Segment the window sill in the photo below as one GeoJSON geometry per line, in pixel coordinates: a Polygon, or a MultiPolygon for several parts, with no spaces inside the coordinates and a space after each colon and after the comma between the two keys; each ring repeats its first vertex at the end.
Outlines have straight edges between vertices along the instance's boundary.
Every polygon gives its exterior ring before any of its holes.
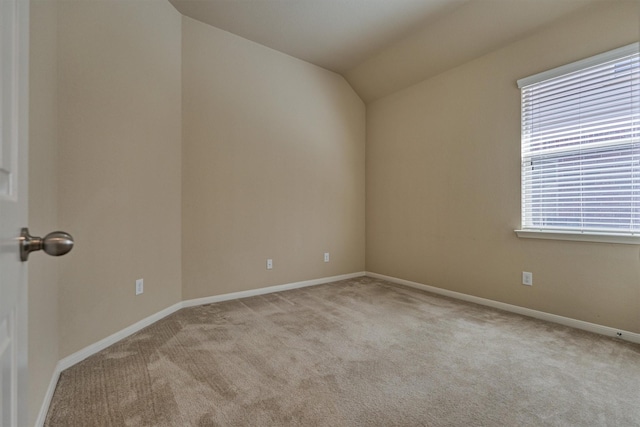
{"type": "Polygon", "coordinates": [[[586,233],[563,231],[535,230],[515,230],[515,231],[519,238],[528,238],[539,239],[572,241],[589,242],[626,244],[635,245],[640,245],[640,236],[636,235],[609,234],[601,233],[586,233]]]}

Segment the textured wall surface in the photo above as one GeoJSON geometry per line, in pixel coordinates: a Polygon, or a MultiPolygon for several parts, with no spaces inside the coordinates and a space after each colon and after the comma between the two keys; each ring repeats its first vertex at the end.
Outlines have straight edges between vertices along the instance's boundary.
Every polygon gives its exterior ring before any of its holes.
{"type": "Polygon", "coordinates": [[[59,260],[61,275],[59,299],[60,337],[60,358],[64,357],[179,301],[181,294],[181,30],[181,15],[167,2],[146,1],[94,2],[62,1],[59,7],[58,59],[59,163],[59,225],[75,237],[76,246],[71,253],[59,260]],[[144,277],[145,293],[135,297],[135,281],[144,277]]]}
{"type": "Polygon", "coordinates": [[[637,246],[518,239],[513,231],[520,226],[520,102],[517,79],[639,40],[637,2],[625,0],[594,5],[510,45],[365,106],[341,76],[185,17],[164,1],[32,1],[29,224],[35,235],[62,228],[76,237],[76,249],[59,260],[41,256],[29,266],[30,419],[34,421],[57,361],[183,299],[197,298],[366,270],[508,303],[640,333],[640,254],[637,246]],[[522,270],[534,272],[534,287],[520,285],[522,270]],[[145,278],[145,294],[134,296],[134,282],[145,278]],[[274,270],[266,271],[265,259],[274,259],[274,270]],[[323,263],[323,252],[331,252],[331,262],[323,263]]]}
{"type": "Polygon", "coordinates": [[[640,329],[640,266],[638,246],[520,239],[513,233],[520,225],[520,93],[516,84],[517,79],[638,41],[639,21],[637,2],[609,2],[573,15],[527,38],[368,105],[367,116],[367,270],[439,287],[638,333],[640,329]],[[520,285],[522,270],[533,272],[533,288],[520,285]]]}
{"type": "Polygon", "coordinates": [[[210,26],[185,17],[183,24],[183,298],[188,299],[362,271],[364,267],[364,190],[365,106],[346,81],[338,75],[210,26]],[[266,258],[273,258],[274,270],[266,271],[266,258]],[[330,252],[331,262],[323,263],[323,252],[330,252]]]}

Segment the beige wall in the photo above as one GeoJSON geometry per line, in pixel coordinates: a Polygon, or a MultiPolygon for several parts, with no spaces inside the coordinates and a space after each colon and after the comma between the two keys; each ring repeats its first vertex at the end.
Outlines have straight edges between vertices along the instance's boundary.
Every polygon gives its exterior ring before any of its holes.
{"type": "Polygon", "coordinates": [[[576,14],[516,43],[368,105],[367,116],[367,270],[452,290],[638,333],[640,329],[640,265],[638,246],[518,239],[513,231],[520,226],[520,103],[517,79],[639,40],[638,2],[622,1],[603,4],[576,14]],[[521,285],[522,270],[533,272],[533,288],[521,285]]]}
{"type": "Polygon", "coordinates": [[[64,357],[179,301],[181,297],[181,87],[181,16],[167,1],[62,1],[59,7],[58,68],[58,128],[59,181],[58,202],[59,227],[75,236],[76,246],[72,252],[59,260],[60,270],[59,302],[60,358],[64,357]],[[144,295],[134,296],[134,285],[137,278],[144,278],[144,295]]]}
{"type": "Polygon", "coordinates": [[[361,271],[364,267],[364,168],[365,106],[346,81],[338,75],[189,18],[183,18],[183,298],[188,299],[361,271]],[[266,258],[273,258],[274,270],[266,271],[266,258]],[[331,252],[331,262],[323,263],[323,252],[331,252]]]}
{"type": "Polygon", "coordinates": [[[512,45],[378,101],[367,106],[367,146],[365,158],[365,106],[341,76],[181,16],[165,1],[62,1],[59,6],[32,0],[30,204],[29,221],[34,233],[43,234],[56,228],[73,233],[77,247],[68,255],[57,260],[43,256],[29,265],[30,343],[30,417],[35,419],[56,361],[181,300],[360,271],[365,268],[365,193],[366,197],[366,270],[640,333],[640,260],[636,246],[518,239],[512,231],[519,226],[519,95],[516,79],[639,39],[635,2],[624,0],[587,10],[512,45]],[[520,286],[522,269],[534,272],[534,287],[520,286]],[[145,294],[134,297],[134,280],[145,278],[145,294]],[[265,259],[274,258],[274,270],[265,270],[265,259]],[[322,252],[331,252],[331,263],[323,263],[322,252]]]}
{"type": "MultiPolygon", "coordinates": [[[[56,5],[54,1],[35,0],[31,2],[30,66],[29,187],[29,226],[33,235],[41,236],[57,229],[57,159],[56,148],[57,140],[56,55],[57,49],[56,42],[57,20],[56,5]]],[[[29,385],[29,425],[33,425],[37,416],[46,391],[58,361],[58,260],[40,253],[31,255],[28,265],[29,287],[28,299],[29,309],[29,385]]]]}

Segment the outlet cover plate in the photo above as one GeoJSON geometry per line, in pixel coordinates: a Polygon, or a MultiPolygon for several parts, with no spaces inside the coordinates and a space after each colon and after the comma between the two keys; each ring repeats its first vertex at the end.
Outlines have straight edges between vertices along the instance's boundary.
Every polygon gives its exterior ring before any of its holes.
{"type": "Polygon", "coordinates": [[[136,288],[135,286],[136,295],[138,295],[142,294],[144,290],[143,285],[143,279],[137,279],[136,282],[136,288]]]}
{"type": "Polygon", "coordinates": [[[523,285],[532,286],[533,283],[532,274],[531,272],[522,272],[522,283],[523,285]]]}

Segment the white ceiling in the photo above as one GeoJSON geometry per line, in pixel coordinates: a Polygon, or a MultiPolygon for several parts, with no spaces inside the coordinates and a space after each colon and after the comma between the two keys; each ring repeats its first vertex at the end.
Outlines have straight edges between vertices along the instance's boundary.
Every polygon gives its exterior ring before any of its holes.
{"type": "Polygon", "coordinates": [[[528,34],[538,28],[591,3],[608,0],[169,0],[182,14],[338,73],[344,76],[365,101],[373,100],[502,46],[528,34]]]}

